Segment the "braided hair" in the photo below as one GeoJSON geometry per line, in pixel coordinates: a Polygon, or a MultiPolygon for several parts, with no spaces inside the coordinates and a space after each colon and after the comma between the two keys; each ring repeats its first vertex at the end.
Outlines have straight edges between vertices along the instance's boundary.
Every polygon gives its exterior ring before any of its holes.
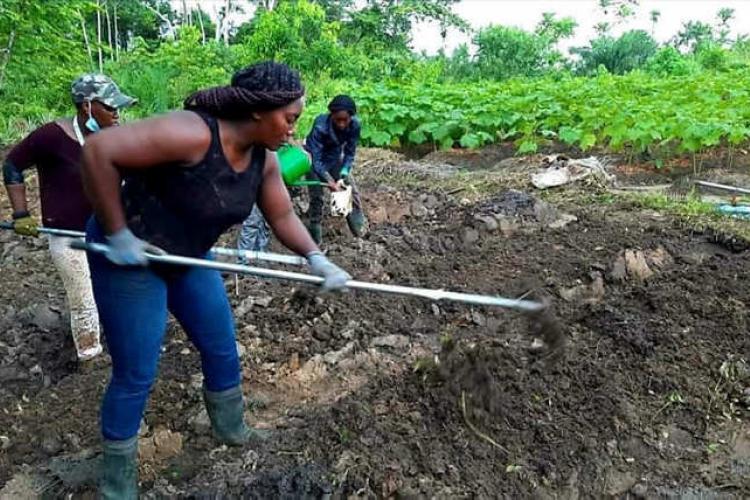
{"type": "Polygon", "coordinates": [[[235,73],[232,78],[230,85],[210,88],[195,92],[184,101],[185,110],[202,111],[221,119],[246,119],[254,112],[274,110],[285,106],[304,96],[304,89],[298,72],[281,63],[266,61],[249,66],[235,73]]]}

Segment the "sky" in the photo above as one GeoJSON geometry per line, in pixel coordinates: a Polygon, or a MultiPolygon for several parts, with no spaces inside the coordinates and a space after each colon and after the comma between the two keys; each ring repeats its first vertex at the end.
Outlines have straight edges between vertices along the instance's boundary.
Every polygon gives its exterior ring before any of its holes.
{"type": "MultiPolygon", "coordinates": [[[[573,38],[562,41],[558,47],[565,52],[569,47],[583,46],[595,36],[594,25],[604,19],[596,0],[463,0],[454,5],[454,12],[466,19],[474,30],[490,24],[517,26],[526,30],[533,30],[544,12],[554,12],[559,17],[573,17],[579,25],[573,38]]],[[[677,32],[685,21],[696,20],[715,24],[717,10],[726,7],[735,9],[735,18],[732,22],[733,34],[750,32],[750,0],[641,0],[635,16],[625,25],[618,28],[615,32],[631,29],[643,29],[651,33],[650,11],[657,10],[662,14],[653,32],[658,42],[666,42],[677,32]]],[[[416,26],[413,32],[413,48],[419,52],[436,53],[443,45],[438,26],[434,24],[424,23],[416,26]]],[[[452,30],[448,36],[444,47],[449,54],[462,43],[469,43],[472,36],[452,30]]],[[[198,4],[211,15],[215,15],[218,8],[224,4],[224,0],[184,0],[189,7],[198,4]]],[[[239,0],[245,6],[246,14],[237,18],[242,21],[252,13],[249,0],[239,0]]],[[[178,10],[182,9],[183,0],[171,0],[172,5],[178,10]]]]}
{"type": "MultiPolygon", "coordinates": [[[[515,26],[532,31],[544,12],[554,12],[559,17],[573,17],[578,23],[574,37],[560,43],[560,48],[565,51],[570,47],[583,46],[596,35],[593,26],[603,19],[597,0],[461,0],[452,10],[469,22],[474,29],[493,24],[515,26]]],[[[750,32],[750,0],[641,0],[635,17],[624,26],[624,30],[641,29],[651,32],[652,26],[649,13],[653,10],[660,10],[661,16],[654,30],[654,35],[658,42],[665,42],[678,32],[683,22],[690,20],[698,20],[714,24],[718,10],[724,7],[735,9],[735,18],[732,22],[733,34],[750,32]]],[[[437,25],[421,24],[414,29],[413,48],[419,52],[423,50],[432,55],[441,48],[442,42],[437,25]]],[[[446,40],[446,52],[450,54],[454,48],[461,44],[470,42],[470,36],[451,30],[446,40]]]]}

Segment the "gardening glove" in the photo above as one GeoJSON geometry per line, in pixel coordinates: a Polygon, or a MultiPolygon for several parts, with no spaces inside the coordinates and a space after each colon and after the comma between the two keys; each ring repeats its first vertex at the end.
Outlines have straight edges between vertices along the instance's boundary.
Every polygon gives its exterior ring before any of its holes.
{"type": "Polygon", "coordinates": [[[341,180],[346,186],[350,185],[350,180],[349,178],[351,169],[348,166],[341,169],[340,176],[341,180]]]}
{"type": "Polygon", "coordinates": [[[13,228],[16,234],[27,236],[39,236],[38,224],[28,212],[24,211],[25,212],[14,213],[13,216],[14,221],[13,224],[13,228]]]}
{"type": "Polygon", "coordinates": [[[306,255],[307,260],[313,274],[325,278],[324,282],[320,285],[323,292],[336,291],[344,291],[346,288],[346,282],[352,278],[348,273],[330,261],[319,251],[313,251],[306,255]]]}
{"type": "Polygon", "coordinates": [[[145,266],[148,262],[147,254],[165,255],[165,251],[138,238],[126,227],[107,237],[106,238],[109,248],[105,255],[112,263],[119,265],[136,265],[145,266]]]}

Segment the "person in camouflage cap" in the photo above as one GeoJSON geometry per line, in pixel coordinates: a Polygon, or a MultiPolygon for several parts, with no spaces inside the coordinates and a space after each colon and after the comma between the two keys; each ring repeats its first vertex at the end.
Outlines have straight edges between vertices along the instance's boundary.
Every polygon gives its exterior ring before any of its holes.
{"type": "Polygon", "coordinates": [[[81,76],[74,81],[71,87],[71,92],[74,103],[78,109],[87,115],[84,124],[91,132],[95,132],[102,128],[117,124],[119,119],[118,110],[130,106],[137,100],[124,94],[112,79],[103,74],[89,73],[81,76]]]}
{"type": "MultiPolygon", "coordinates": [[[[76,112],[74,116],[64,118],[45,124],[31,133],[11,150],[3,164],[4,183],[12,206],[15,233],[27,236],[39,235],[37,219],[29,213],[23,171],[35,166],[38,173],[42,220],[45,227],[78,231],[83,231],[92,210],[83,190],[80,171],[82,146],[89,135],[101,129],[117,125],[119,121],[119,110],[134,103],[135,99],[124,94],[109,77],[99,74],[85,74],[75,80],[70,89],[76,112]]],[[[48,235],[51,258],[61,276],[70,312],[71,330],[80,363],[95,358],[101,351],[99,318],[93,296],[86,254],[69,248],[70,238],[48,235]]]]}

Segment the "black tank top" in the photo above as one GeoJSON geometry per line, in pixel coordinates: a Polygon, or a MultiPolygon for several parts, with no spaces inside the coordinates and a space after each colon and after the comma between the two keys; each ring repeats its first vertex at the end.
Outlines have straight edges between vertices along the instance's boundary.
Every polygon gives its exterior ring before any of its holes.
{"type": "Polygon", "coordinates": [[[254,148],[249,167],[239,174],[232,168],[223,153],[216,118],[198,112],[211,131],[211,144],[205,156],[198,164],[191,166],[171,164],[142,171],[132,171],[127,174],[122,189],[122,196],[128,226],[135,235],[173,254],[194,257],[203,257],[226,230],[248,217],[255,203],[262,183],[266,152],[265,148],[254,148]]]}

